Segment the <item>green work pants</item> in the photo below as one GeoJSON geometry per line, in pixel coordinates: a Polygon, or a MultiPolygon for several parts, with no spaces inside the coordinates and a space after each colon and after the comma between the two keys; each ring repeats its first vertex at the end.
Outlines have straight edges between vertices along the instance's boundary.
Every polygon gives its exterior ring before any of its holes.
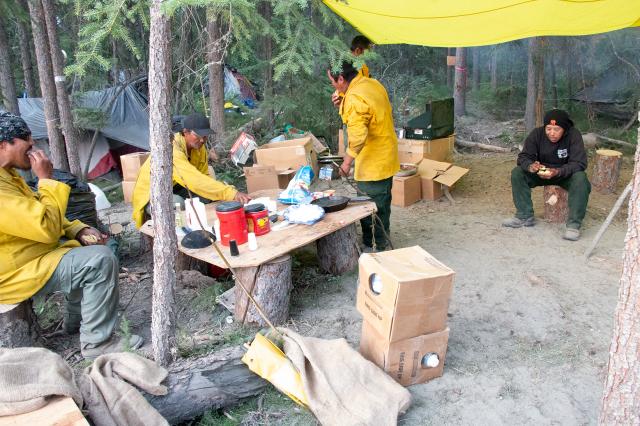
{"type": "Polygon", "coordinates": [[[372,247],[374,238],[377,249],[385,249],[388,243],[385,234],[389,235],[390,225],[391,199],[392,177],[377,181],[357,181],[358,188],[361,193],[370,197],[375,203],[378,211],[373,232],[372,231],[372,225],[373,221],[371,215],[360,220],[363,236],[363,242],[365,246],[372,247]]]}
{"type": "Polygon", "coordinates": [[[579,229],[586,212],[591,186],[584,171],[575,172],[569,177],[564,177],[548,179],[542,179],[537,174],[524,171],[521,167],[515,167],[512,171],[511,177],[513,201],[516,208],[516,217],[520,219],[526,219],[534,215],[533,206],[531,198],[531,189],[538,186],[553,185],[559,186],[568,191],[568,199],[569,213],[566,225],[569,228],[579,229]]]}
{"type": "Polygon", "coordinates": [[[65,295],[65,320],[77,321],[81,317],[80,336],[81,347],[94,347],[109,339],[115,327],[117,320],[116,310],[118,305],[118,277],[119,271],[118,260],[107,246],[99,245],[92,245],[83,247],[73,248],[63,256],[53,274],[44,287],[35,294],[34,298],[44,297],[48,294],[60,291],[65,295]]]}

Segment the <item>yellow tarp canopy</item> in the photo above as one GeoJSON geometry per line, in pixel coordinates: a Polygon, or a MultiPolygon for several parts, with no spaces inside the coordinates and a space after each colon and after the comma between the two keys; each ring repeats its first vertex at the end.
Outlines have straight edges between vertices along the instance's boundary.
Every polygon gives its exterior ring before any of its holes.
{"type": "Polygon", "coordinates": [[[446,47],[463,47],[495,44],[534,36],[557,35],[574,36],[601,33],[640,25],[640,0],[349,0],[323,0],[326,5],[376,44],[407,44],[446,47]]]}

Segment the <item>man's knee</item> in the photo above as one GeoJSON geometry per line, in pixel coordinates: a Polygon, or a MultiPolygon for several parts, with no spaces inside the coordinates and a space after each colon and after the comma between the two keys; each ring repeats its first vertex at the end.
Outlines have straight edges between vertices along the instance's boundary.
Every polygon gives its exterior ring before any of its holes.
{"type": "Polygon", "coordinates": [[[526,177],[525,172],[521,167],[517,166],[516,167],[512,169],[511,176],[511,180],[512,184],[524,182],[526,182],[526,177]]]}
{"type": "Polygon", "coordinates": [[[87,259],[88,263],[93,264],[95,268],[105,272],[112,271],[117,272],[119,265],[118,260],[111,249],[104,245],[92,245],[88,246],[80,247],[87,259]]]}
{"type": "Polygon", "coordinates": [[[591,189],[591,185],[589,181],[585,172],[584,171],[580,171],[572,174],[569,180],[569,191],[577,191],[589,193],[591,189]]]}

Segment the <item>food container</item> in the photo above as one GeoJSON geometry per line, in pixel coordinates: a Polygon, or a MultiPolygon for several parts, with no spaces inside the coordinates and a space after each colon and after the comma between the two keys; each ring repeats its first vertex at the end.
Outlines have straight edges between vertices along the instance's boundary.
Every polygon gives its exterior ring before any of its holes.
{"type": "Polygon", "coordinates": [[[246,243],[248,239],[247,223],[244,210],[241,203],[234,201],[227,202],[223,202],[216,206],[216,214],[220,224],[220,228],[221,244],[228,247],[231,240],[235,240],[238,246],[239,245],[246,243]]]}
{"type": "Polygon", "coordinates": [[[268,211],[264,204],[257,203],[255,204],[251,204],[244,207],[245,217],[246,217],[247,229],[249,233],[253,233],[257,236],[261,236],[270,232],[270,223],[268,211]]]}

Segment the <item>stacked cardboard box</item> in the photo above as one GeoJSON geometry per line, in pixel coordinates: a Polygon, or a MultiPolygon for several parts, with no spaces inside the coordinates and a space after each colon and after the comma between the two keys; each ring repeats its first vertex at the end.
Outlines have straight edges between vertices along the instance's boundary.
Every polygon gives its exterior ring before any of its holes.
{"type": "Polygon", "coordinates": [[[120,157],[121,164],[121,168],[123,176],[122,188],[123,188],[124,201],[128,203],[131,202],[134,188],[141,167],[149,156],[149,152],[136,152],[138,153],[127,154],[120,157]]]}
{"type": "Polygon", "coordinates": [[[383,369],[400,384],[407,386],[427,381],[442,375],[446,353],[449,331],[446,323],[449,301],[453,285],[454,272],[418,246],[383,252],[361,255],[359,262],[359,285],[357,295],[357,309],[363,316],[363,325],[359,351],[362,355],[383,369]]]}

